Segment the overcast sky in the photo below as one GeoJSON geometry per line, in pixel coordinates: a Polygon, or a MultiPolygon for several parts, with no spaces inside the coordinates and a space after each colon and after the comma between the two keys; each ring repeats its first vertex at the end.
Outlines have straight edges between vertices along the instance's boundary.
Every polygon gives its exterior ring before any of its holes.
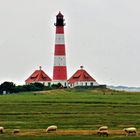
{"type": "Polygon", "coordinates": [[[0,77],[0,83],[6,81],[12,81],[17,84],[24,84],[24,81],[41,65],[43,69],[52,79],[54,46],[55,42],[55,25],[54,27],[55,17],[60,10],[63,14],[66,22],[65,31],[65,39],[67,58],[68,78],[82,65],[100,84],[134,86],[140,86],[140,0],[68,0],[0,0],[0,77]]]}

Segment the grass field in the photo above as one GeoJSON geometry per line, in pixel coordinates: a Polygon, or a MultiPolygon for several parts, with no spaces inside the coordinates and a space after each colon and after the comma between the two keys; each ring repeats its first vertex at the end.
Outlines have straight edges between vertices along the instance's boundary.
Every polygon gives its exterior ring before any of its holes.
{"type": "Polygon", "coordinates": [[[139,140],[140,138],[138,137],[110,137],[106,138],[104,137],[102,138],[90,136],[59,136],[55,137],[57,136],[51,137],[35,137],[31,136],[29,137],[2,137],[2,139],[0,140],[139,140]]]}
{"type": "MultiPolygon", "coordinates": [[[[74,90],[69,89],[67,90],[54,90],[41,93],[31,93],[33,92],[27,93],[18,94],[0,95],[0,126],[4,126],[5,129],[7,129],[7,134],[0,136],[3,137],[3,140],[12,140],[12,137],[7,137],[13,129],[18,128],[22,130],[31,129],[46,129],[50,125],[54,124],[58,126],[59,130],[97,130],[99,126],[103,125],[107,125],[111,129],[115,130],[116,129],[120,130],[126,127],[133,126],[140,130],[140,93],[132,93],[101,90],[74,90]]],[[[66,140],[73,139],[73,140],[78,139],[93,139],[93,137],[88,137],[82,136],[80,137],[65,137],[66,140]]],[[[51,137],[47,139],[62,139],[61,135],[60,137],[51,137]]],[[[46,138],[45,137],[37,138],[42,140],[46,138]]],[[[14,136],[13,138],[14,140],[19,137],[14,136]]],[[[132,139],[137,140],[134,136],[132,139]]],[[[95,140],[99,140],[95,136],[95,140]]],[[[111,138],[109,139],[115,140],[115,138],[111,138]]],[[[21,140],[25,139],[23,136],[21,140]]],[[[32,140],[31,136],[29,140],[32,140]]]]}

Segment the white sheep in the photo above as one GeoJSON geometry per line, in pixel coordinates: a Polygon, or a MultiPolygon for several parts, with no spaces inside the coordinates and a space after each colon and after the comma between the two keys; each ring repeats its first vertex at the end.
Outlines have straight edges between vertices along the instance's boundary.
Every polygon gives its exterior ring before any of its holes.
{"type": "Polygon", "coordinates": [[[46,132],[52,131],[56,131],[57,130],[57,126],[53,125],[49,126],[46,130],[46,132]]]}
{"type": "Polygon", "coordinates": [[[108,127],[107,126],[103,126],[99,128],[99,131],[106,130],[108,130],[108,127]]]}
{"type": "Polygon", "coordinates": [[[4,133],[4,127],[0,127],[0,132],[1,134],[4,133]]]}
{"type": "Polygon", "coordinates": [[[125,128],[123,129],[125,132],[127,137],[128,136],[132,134],[136,135],[137,133],[136,128],[135,127],[131,127],[129,128],[125,128]]]}
{"type": "Polygon", "coordinates": [[[99,128],[97,134],[100,136],[108,136],[109,135],[108,131],[108,127],[107,126],[103,126],[99,128]]]}

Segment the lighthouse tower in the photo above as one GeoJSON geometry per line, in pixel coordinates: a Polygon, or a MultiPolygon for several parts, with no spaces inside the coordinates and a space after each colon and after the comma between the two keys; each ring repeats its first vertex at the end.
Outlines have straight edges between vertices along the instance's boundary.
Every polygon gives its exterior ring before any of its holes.
{"type": "Polygon", "coordinates": [[[53,74],[53,82],[54,84],[61,83],[65,88],[67,85],[67,73],[66,58],[65,46],[64,33],[64,27],[65,25],[64,21],[63,16],[60,11],[56,17],[56,23],[54,24],[56,27],[55,42],[54,58],[53,74]]]}

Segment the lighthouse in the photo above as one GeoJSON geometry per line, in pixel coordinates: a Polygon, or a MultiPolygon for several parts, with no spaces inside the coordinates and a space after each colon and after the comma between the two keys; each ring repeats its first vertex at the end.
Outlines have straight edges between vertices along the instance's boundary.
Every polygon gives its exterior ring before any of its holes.
{"type": "Polygon", "coordinates": [[[29,84],[37,82],[45,84],[46,86],[50,86],[58,84],[60,87],[72,87],[70,88],[77,87],[106,87],[106,85],[99,85],[93,77],[89,75],[89,74],[85,69],[84,70],[82,65],[79,70],[78,70],[73,74],[71,78],[67,79],[67,73],[66,56],[66,52],[64,34],[64,27],[65,25],[63,16],[61,12],[59,12],[56,16],[56,23],[53,24],[56,26],[55,38],[54,55],[54,59],[53,72],[53,76],[52,80],[39,66],[39,70],[37,70],[27,79],[25,80],[26,84],[29,84]],[[61,85],[59,85],[60,83],[61,85]]]}
{"type": "Polygon", "coordinates": [[[56,27],[55,41],[54,58],[53,75],[53,83],[56,84],[61,83],[65,88],[67,85],[67,74],[66,57],[65,45],[64,32],[64,27],[65,25],[64,20],[63,16],[64,17],[61,13],[60,11],[57,16],[56,14],[56,23],[54,24],[56,27]]]}

